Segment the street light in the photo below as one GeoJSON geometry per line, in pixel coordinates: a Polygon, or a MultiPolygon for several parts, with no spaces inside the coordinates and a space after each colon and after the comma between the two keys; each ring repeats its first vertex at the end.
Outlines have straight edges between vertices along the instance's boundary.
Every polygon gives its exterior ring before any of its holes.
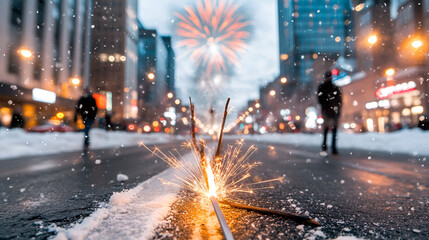
{"type": "Polygon", "coordinates": [[[395,73],[395,69],[391,68],[390,68],[386,70],[385,73],[387,76],[393,76],[395,73]]]}
{"type": "Polygon", "coordinates": [[[253,112],[254,108],[253,110],[253,107],[249,107],[248,110],[249,112],[253,112]]]}
{"type": "Polygon", "coordinates": [[[26,58],[30,58],[32,56],[32,52],[30,50],[26,49],[21,49],[17,51],[19,52],[18,53],[23,57],[26,58]]]}
{"type": "Polygon", "coordinates": [[[286,77],[282,77],[284,78],[280,78],[282,79],[280,80],[282,84],[285,84],[287,82],[287,78],[286,77]]]}
{"type": "Polygon", "coordinates": [[[146,76],[151,80],[153,80],[155,78],[155,74],[154,73],[150,73],[146,76]]]}
{"type": "Polygon", "coordinates": [[[260,104],[258,103],[256,103],[255,106],[256,108],[260,108],[260,104]]]}
{"type": "Polygon", "coordinates": [[[175,102],[176,105],[179,105],[181,101],[178,99],[176,99],[175,102]]]}
{"type": "Polygon", "coordinates": [[[268,93],[272,96],[275,96],[276,95],[276,91],[274,90],[272,90],[268,93]]]}
{"type": "Polygon", "coordinates": [[[413,48],[417,49],[423,46],[423,42],[420,40],[415,40],[411,43],[412,47],[415,47],[413,48]]]}
{"type": "Polygon", "coordinates": [[[70,80],[72,84],[76,86],[80,84],[80,79],[76,77],[75,77],[70,80]]]}
{"type": "Polygon", "coordinates": [[[370,45],[371,44],[372,45],[376,43],[378,39],[376,35],[374,34],[368,37],[370,38],[367,39],[370,45]]]}
{"type": "Polygon", "coordinates": [[[172,92],[168,92],[170,93],[167,93],[167,97],[170,99],[174,97],[172,96],[174,96],[172,92]]]}

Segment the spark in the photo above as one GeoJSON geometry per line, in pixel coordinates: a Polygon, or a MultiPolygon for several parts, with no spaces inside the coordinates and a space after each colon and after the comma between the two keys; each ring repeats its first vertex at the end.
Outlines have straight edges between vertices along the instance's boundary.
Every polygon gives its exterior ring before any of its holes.
{"type": "Polygon", "coordinates": [[[197,67],[202,66],[210,73],[214,70],[219,71],[226,70],[229,65],[238,65],[238,53],[243,52],[246,46],[245,40],[249,38],[249,33],[247,30],[249,23],[239,11],[239,6],[234,1],[220,0],[199,0],[194,7],[190,6],[185,7],[185,11],[183,14],[177,13],[178,21],[176,32],[181,39],[178,43],[178,47],[184,47],[186,50],[182,57],[189,56],[196,63],[197,67]]]}
{"type": "Polygon", "coordinates": [[[172,181],[160,180],[165,184],[192,191],[202,196],[215,196],[219,199],[224,199],[231,194],[236,193],[252,193],[256,190],[271,188],[271,186],[262,185],[273,182],[282,182],[283,177],[266,180],[259,180],[256,182],[250,182],[251,176],[250,171],[256,167],[260,166],[262,162],[250,162],[249,159],[257,150],[256,146],[251,146],[246,150],[243,149],[244,143],[244,139],[236,141],[233,145],[228,145],[226,150],[222,157],[221,161],[210,161],[214,155],[212,149],[203,144],[206,153],[205,166],[201,166],[201,158],[200,153],[194,146],[191,141],[187,141],[181,145],[191,149],[192,157],[188,158],[183,157],[177,150],[168,151],[166,154],[155,147],[151,149],[145,145],[143,146],[150,151],[156,156],[164,161],[171,167],[175,169],[175,177],[172,181]],[[204,175],[209,179],[207,184],[204,175]]]}

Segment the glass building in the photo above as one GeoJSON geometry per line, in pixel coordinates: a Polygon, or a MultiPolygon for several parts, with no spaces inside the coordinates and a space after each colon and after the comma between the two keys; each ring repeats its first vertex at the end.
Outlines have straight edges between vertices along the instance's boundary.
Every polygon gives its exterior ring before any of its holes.
{"type": "Polygon", "coordinates": [[[278,0],[279,20],[280,77],[287,77],[289,83],[298,83],[309,84],[313,81],[312,68],[313,62],[322,54],[336,58],[340,56],[350,57],[353,53],[353,26],[351,16],[351,3],[347,0],[278,0]]]}

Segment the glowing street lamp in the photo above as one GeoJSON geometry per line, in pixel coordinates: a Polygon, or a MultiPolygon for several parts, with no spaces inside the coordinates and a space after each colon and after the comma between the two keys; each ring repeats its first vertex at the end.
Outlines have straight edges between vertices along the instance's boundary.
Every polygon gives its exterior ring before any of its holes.
{"type": "Polygon", "coordinates": [[[182,102],[178,99],[176,99],[175,102],[176,105],[178,105],[182,102]]]}
{"type": "Polygon", "coordinates": [[[146,76],[151,80],[153,80],[155,78],[155,74],[154,73],[150,73],[146,76]]]}
{"type": "Polygon", "coordinates": [[[256,103],[255,106],[256,108],[260,108],[260,104],[258,103],[256,103]]]}
{"type": "Polygon", "coordinates": [[[80,82],[81,82],[79,78],[75,77],[70,80],[72,84],[76,86],[80,84],[80,82]]]}
{"type": "Polygon", "coordinates": [[[284,84],[287,82],[287,78],[285,77],[284,77],[280,79],[281,83],[284,84]]]}
{"type": "Polygon", "coordinates": [[[415,47],[413,48],[417,49],[423,46],[423,42],[420,40],[415,40],[411,43],[412,47],[415,47]]]}
{"type": "Polygon", "coordinates": [[[395,74],[395,70],[392,68],[390,68],[386,70],[385,73],[387,76],[393,76],[395,74]]]}
{"type": "Polygon", "coordinates": [[[32,52],[30,50],[26,49],[20,49],[18,52],[21,56],[25,58],[29,58],[32,57],[32,52]]]}
{"type": "Polygon", "coordinates": [[[374,34],[370,36],[369,36],[368,40],[367,38],[369,44],[373,45],[374,44],[376,43],[378,39],[376,35],[374,34]]]}
{"type": "Polygon", "coordinates": [[[169,99],[173,98],[174,94],[173,96],[173,93],[169,92],[168,94],[167,92],[167,96],[169,99]]]}
{"type": "Polygon", "coordinates": [[[276,95],[276,91],[274,90],[272,90],[268,93],[272,96],[275,96],[276,95]]]}
{"type": "Polygon", "coordinates": [[[253,112],[254,108],[253,110],[253,107],[249,107],[248,110],[249,112],[253,112]]]}

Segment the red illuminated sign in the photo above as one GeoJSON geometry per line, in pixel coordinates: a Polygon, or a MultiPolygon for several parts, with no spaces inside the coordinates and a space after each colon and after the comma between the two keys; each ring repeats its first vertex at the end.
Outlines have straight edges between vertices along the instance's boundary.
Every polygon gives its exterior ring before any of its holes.
{"type": "Polygon", "coordinates": [[[94,99],[95,97],[97,107],[100,109],[106,109],[107,99],[105,95],[103,95],[95,93],[96,94],[93,94],[94,99]]]}
{"type": "Polygon", "coordinates": [[[383,99],[388,98],[394,95],[412,91],[414,91],[416,88],[417,87],[415,82],[411,81],[407,83],[398,84],[393,86],[384,87],[377,89],[375,94],[378,99],[383,99]]]}
{"type": "Polygon", "coordinates": [[[338,76],[339,74],[339,73],[338,69],[334,68],[336,69],[332,69],[331,72],[332,76],[338,76]]]}

